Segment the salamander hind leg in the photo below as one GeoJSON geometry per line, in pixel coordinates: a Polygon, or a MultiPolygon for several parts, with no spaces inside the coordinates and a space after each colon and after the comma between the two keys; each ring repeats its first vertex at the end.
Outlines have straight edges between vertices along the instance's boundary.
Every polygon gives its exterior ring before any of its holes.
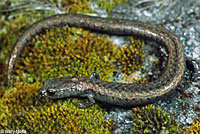
{"type": "Polygon", "coordinates": [[[99,74],[95,72],[94,72],[90,75],[90,79],[98,79],[99,81],[100,77],[99,74]]]}
{"type": "Polygon", "coordinates": [[[199,79],[200,77],[200,60],[194,60],[191,58],[186,56],[185,59],[186,66],[187,68],[190,72],[190,79],[192,80],[199,79]]]}
{"type": "Polygon", "coordinates": [[[94,95],[92,94],[83,94],[85,95],[81,95],[81,97],[87,97],[89,102],[87,103],[83,102],[79,102],[78,104],[80,109],[81,108],[87,108],[95,104],[96,101],[94,99],[94,95]]]}

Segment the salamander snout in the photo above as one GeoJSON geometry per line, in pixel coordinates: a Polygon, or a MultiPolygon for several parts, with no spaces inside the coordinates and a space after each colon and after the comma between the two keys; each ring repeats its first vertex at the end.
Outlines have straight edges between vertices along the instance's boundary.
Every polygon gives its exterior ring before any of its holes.
{"type": "Polygon", "coordinates": [[[39,91],[40,96],[45,97],[46,91],[45,91],[41,89],[39,91]]]}

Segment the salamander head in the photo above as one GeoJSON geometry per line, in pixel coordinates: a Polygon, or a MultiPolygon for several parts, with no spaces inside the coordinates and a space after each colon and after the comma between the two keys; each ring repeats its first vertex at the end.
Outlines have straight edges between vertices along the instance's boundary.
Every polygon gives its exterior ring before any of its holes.
{"type": "Polygon", "coordinates": [[[46,98],[56,99],[68,97],[76,97],[83,93],[83,92],[85,89],[81,83],[78,77],[74,77],[69,76],[65,77],[64,77],[52,79],[51,80],[49,79],[45,80],[43,86],[40,88],[39,93],[40,93],[42,97],[48,97],[46,98]]]}

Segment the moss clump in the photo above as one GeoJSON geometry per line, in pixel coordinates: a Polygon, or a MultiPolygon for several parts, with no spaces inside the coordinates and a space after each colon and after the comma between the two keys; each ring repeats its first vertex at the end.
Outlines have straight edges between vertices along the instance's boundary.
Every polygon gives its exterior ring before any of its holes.
{"type": "Polygon", "coordinates": [[[113,8],[118,6],[123,3],[127,3],[129,1],[127,0],[97,0],[97,5],[98,3],[99,8],[103,9],[107,9],[106,10],[109,14],[112,8],[113,10],[113,8]]]}
{"type": "MultiPolygon", "coordinates": [[[[24,11],[24,14],[19,11],[6,13],[1,15],[0,16],[0,28],[1,26],[0,33],[0,43],[1,41],[0,48],[0,60],[2,65],[1,68],[4,71],[0,71],[0,85],[2,86],[6,86],[7,81],[7,66],[10,55],[10,54],[15,43],[19,36],[20,35],[22,34],[24,30],[34,22],[37,21],[46,16],[52,15],[53,14],[49,12],[48,14],[44,13],[37,12],[33,10],[30,9],[29,12],[25,13],[24,11]],[[31,13],[31,17],[30,15],[31,13]]],[[[9,8],[8,6],[7,8],[9,8]]]]}
{"type": "Polygon", "coordinates": [[[192,125],[188,127],[185,131],[181,131],[178,133],[182,134],[180,133],[189,134],[199,134],[200,132],[200,114],[195,121],[193,121],[192,125]]]}
{"type": "Polygon", "coordinates": [[[21,31],[23,31],[25,27],[29,24],[27,17],[23,16],[20,16],[14,19],[7,20],[6,16],[1,15],[3,16],[0,16],[0,22],[1,20],[0,27],[1,27],[0,34],[0,43],[1,41],[0,48],[0,62],[1,66],[0,77],[0,84],[1,86],[5,86],[6,85],[7,71],[6,72],[7,68],[6,69],[8,61],[8,60],[10,56],[11,51],[11,47],[16,41],[19,34],[21,34],[20,30],[21,31]]]}
{"type": "MultiPolygon", "coordinates": [[[[61,3],[62,7],[67,7],[65,10],[65,12],[76,13],[91,13],[90,4],[91,1],[92,3],[92,0],[62,0],[61,3]]],[[[55,2],[58,0],[54,0],[55,2]]]]}
{"type": "Polygon", "coordinates": [[[144,61],[144,55],[143,51],[144,47],[144,40],[138,39],[131,37],[129,37],[130,43],[127,47],[127,45],[123,45],[122,49],[121,47],[120,49],[116,59],[118,60],[118,62],[122,64],[119,68],[123,72],[127,74],[129,74],[134,70],[141,70],[143,67],[141,63],[145,62],[144,61]]]}
{"type": "Polygon", "coordinates": [[[140,76],[137,71],[130,74],[131,75],[126,75],[126,73],[122,80],[122,83],[145,83],[149,81],[145,78],[141,78],[141,74],[140,76]]]}
{"type": "Polygon", "coordinates": [[[133,126],[132,128],[135,133],[144,134],[142,133],[151,134],[165,134],[178,133],[176,132],[180,129],[177,125],[177,123],[175,119],[173,118],[171,119],[167,113],[163,110],[161,108],[157,108],[157,109],[152,105],[147,105],[147,106],[140,108],[133,108],[133,113],[131,114],[134,118],[133,122],[133,126]]]}
{"type": "MultiPolygon", "coordinates": [[[[53,10],[37,10],[36,12],[35,7],[37,2],[41,4],[39,0],[35,1],[36,2],[34,6],[33,7],[27,4],[31,4],[28,0],[22,1],[12,1],[8,0],[0,6],[0,10],[2,10],[5,12],[0,15],[0,28],[1,26],[0,33],[0,43],[1,41],[0,50],[0,60],[3,65],[3,69],[3,70],[7,70],[5,69],[7,66],[9,57],[12,50],[12,48],[18,37],[22,34],[24,30],[34,22],[35,22],[47,16],[50,16],[54,14],[53,10]],[[17,10],[17,6],[18,7],[24,6],[28,8],[23,8],[19,10],[17,10]],[[8,9],[14,9],[15,7],[16,5],[16,10],[5,10],[8,9]]],[[[84,12],[90,12],[89,5],[88,7],[88,2],[90,2],[90,0],[62,0],[60,4],[64,7],[67,7],[65,12],[77,13],[84,12]]],[[[7,71],[4,71],[0,72],[0,85],[2,86],[6,86],[7,71]]],[[[56,3],[57,3],[57,0],[54,0],[53,4],[52,1],[48,1],[48,4],[50,7],[56,3]]]]}
{"type": "Polygon", "coordinates": [[[110,133],[109,130],[111,130],[112,125],[105,123],[103,116],[105,113],[96,105],[88,109],[79,109],[73,104],[77,104],[77,100],[71,100],[69,99],[66,101],[61,100],[53,102],[52,100],[46,99],[41,99],[38,93],[38,84],[30,85],[24,85],[18,84],[15,89],[14,87],[11,92],[7,92],[4,96],[0,101],[0,129],[24,130],[28,133],[78,133],[76,134],[83,133],[110,133]]]}
{"type": "Polygon", "coordinates": [[[101,37],[101,36],[79,28],[72,28],[64,27],[58,28],[54,27],[45,31],[39,35],[35,37],[32,41],[30,41],[24,49],[22,53],[18,63],[16,64],[15,75],[16,75],[15,80],[20,81],[29,82],[42,81],[47,78],[52,78],[64,76],[70,76],[72,75],[90,77],[91,73],[95,71],[99,73],[102,80],[107,79],[111,77],[114,69],[114,65],[113,63],[115,59],[115,54],[117,50],[116,46],[110,41],[108,41],[106,36],[101,37]]]}
{"type": "MultiPolygon", "coordinates": [[[[39,89],[39,85],[35,84],[36,85],[23,85],[19,84],[18,83],[17,88],[12,88],[8,91],[5,92],[2,98],[0,98],[0,126],[7,127],[9,120],[7,120],[18,113],[22,112],[24,109],[29,108],[31,105],[36,106],[42,105],[40,104],[46,101],[45,100],[41,100],[38,98],[36,90],[39,89]]],[[[6,90],[5,88],[1,88],[1,90],[6,90]]],[[[51,103],[51,100],[50,101],[51,103]]]]}
{"type": "Polygon", "coordinates": [[[142,43],[138,40],[134,40],[131,36],[130,41],[131,44],[127,47],[117,48],[112,41],[109,41],[107,36],[101,36],[95,33],[91,33],[90,31],[79,28],[72,28],[67,26],[65,27],[53,27],[44,31],[32,39],[23,50],[18,62],[17,62],[14,74],[15,74],[15,81],[26,82],[32,83],[36,81],[43,81],[47,78],[52,78],[64,76],[81,76],[88,77],[94,72],[99,73],[101,80],[105,80],[109,81],[113,74],[116,70],[116,61],[122,65],[118,68],[122,70],[125,74],[137,69],[139,70],[142,68],[141,64],[144,60],[142,51],[143,49],[144,43],[142,43]]]}

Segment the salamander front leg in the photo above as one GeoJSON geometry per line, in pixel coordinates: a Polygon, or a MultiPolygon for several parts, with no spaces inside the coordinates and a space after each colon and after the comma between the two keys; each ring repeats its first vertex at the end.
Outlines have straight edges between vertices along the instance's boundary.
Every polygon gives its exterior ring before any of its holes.
{"type": "Polygon", "coordinates": [[[79,102],[78,104],[80,109],[81,108],[87,108],[95,104],[94,95],[92,94],[83,94],[85,95],[81,95],[81,97],[87,97],[89,102],[87,103],[83,102],[79,102]]]}
{"type": "Polygon", "coordinates": [[[90,79],[98,79],[99,81],[100,77],[99,74],[95,72],[94,72],[90,75],[90,79]]]}

